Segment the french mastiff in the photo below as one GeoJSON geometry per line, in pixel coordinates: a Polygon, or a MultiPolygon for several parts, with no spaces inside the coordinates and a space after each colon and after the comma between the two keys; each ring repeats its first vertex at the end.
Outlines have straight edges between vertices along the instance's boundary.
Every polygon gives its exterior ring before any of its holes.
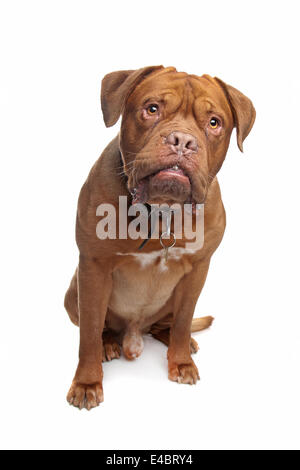
{"type": "MultiPolygon", "coordinates": [[[[80,327],[79,363],[67,399],[73,406],[90,409],[97,406],[103,401],[102,362],[120,357],[121,351],[128,360],[136,359],[143,351],[143,334],[149,333],[168,346],[168,376],[170,380],[185,384],[195,384],[199,378],[198,370],[191,356],[198,348],[196,341],[191,338],[191,332],[209,327],[213,319],[208,317],[193,320],[194,309],[206,279],[211,257],[222,240],[225,227],[225,213],[216,176],[225,158],[233,128],[236,128],[238,148],[242,151],[243,143],[255,121],[255,110],[251,101],[239,91],[221,80],[208,75],[198,76],[176,71],[174,67],[152,66],[137,70],[119,71],[106,75],[102,81],[101,102],[104,120],[107,127],[113,126],[122,115],[120,134],[109,144],[93,167],[80,192],[77,215],[76,238],[80,254],[79,263],[65,297],[65,306],[72,322],[80,327]],[[159,238],[149,238],[141,249],[141,239],[119,238],[98,239],[96,229],[99,218],[96,212],[100,204],[114,205],[118,221],[119,196],[128,196],[128,206],[141,202],[149,208],[154,204],[190,204],[195,218],[197,204],[204,204],[204,243],[201,249],[187,249],[185,236],[177,240],[175,246],[169,249],[167,261],[159,238]]],[[[127,224],[132,219],[128,215],[127,224]]]]}

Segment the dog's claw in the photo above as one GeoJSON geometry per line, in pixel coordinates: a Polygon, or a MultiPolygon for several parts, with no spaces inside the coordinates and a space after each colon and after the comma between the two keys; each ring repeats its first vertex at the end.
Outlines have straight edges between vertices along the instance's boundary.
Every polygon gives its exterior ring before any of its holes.
{"type": "Polygon", "coordinates": [[[120,358],[121,354],[121,348],[113,334],[108,333],[104,333],[103,336],[103,341],[102,358],[102,362],[111,361],[111,360],[120,358]]]}
{"type": "Polygon", "coordinates": [[[75,406],[81,410],[85,407],[88,411],[98,406],[103,400],[103,392],[101,383],[87,385],[74,382],[71,387],[67,396],[67,400],[69,404],[75,406]]]}
{"type": "Polygon", "coordinates": [[[199,345],[198,344],[194,338],[191,338],[190,343],[190,348],[191,354],[195,354],[197,353],[199,349],[199,345]]]}
{"type": "Polygon", "coordinates": [[[169,364],[169,379],[176,382],[180,384],[188,384],[192,385],[197,383],[200,378],[197,367],[192,360],[190,363],[184,364],[169,364]]]}
{"type": "Polygon", "coordinates": [[[121,353],[121,349],[119,345],[115,342],[111,343],[104,343],[103,346],[102,358],[102,362],[111,361],[111,360],[120,358],[121,353]]]}

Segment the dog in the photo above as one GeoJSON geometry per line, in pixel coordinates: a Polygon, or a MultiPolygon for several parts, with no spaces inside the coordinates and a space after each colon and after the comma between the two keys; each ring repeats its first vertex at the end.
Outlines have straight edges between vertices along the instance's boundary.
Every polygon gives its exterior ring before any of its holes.
{"type": "MultiPolygon", "coordinates": [[[[143,334],[150,334],[168,346],[168,376],[170,380],[184,384],[195,384],[200,376],[191,355],[198,350],[197,342],[191,338],[191,332],[210,327],[213,317],[193,319],[194,309],[206,279],[211,257],[222,240],[226,222],[217,175],[225,158],[233,128],[236,128],[237,145],[243,152],[243,142],[254,124],[256,112],[250,99],[233,87],[208,75],[198,76],[176,71],[175,67],[150,66],[141,69],[112,72],[103,78],[101,92],[101,103],[105,126],[113,126],[122,115],[120,133],[106,148],[92,169],[80,192],[76,225],[76,239],[79,250],[79,263],[65,297],[65,307],[72,322],[80,327],[79,361],[76,373],[67,397],[68,402],[76,407],[91,410],[103,401],[102,362],[120,357],[121,351],[129,361],[137,358],[143,350],[143,334]],[[100,239],[95,231],[100,218],[96,209],[102,204],[111,204],[115,209],[118,222],[119,196],[127,197],[128,205],[143,204],[150,210],[156,204],[176,204],[180,207],[186,204],[191,205],[194,228],[197,208],[204,207],[204,242],[200,249],[187,249],[184,235],[173,248],[167,249],[159,237],[146,236],[141,249],[141,240],[118,237],[100,239]]],[[[159,216],[158,221],[161,230],[162,222],[159,216]]],[[[132,218],[128,216],[126,228],[132,218]]]]}

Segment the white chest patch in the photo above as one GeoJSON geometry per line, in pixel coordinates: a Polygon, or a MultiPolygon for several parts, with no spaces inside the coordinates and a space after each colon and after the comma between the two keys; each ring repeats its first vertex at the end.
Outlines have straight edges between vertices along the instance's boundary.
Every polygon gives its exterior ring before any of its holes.
{"type": "MultiPolygon", "coordinates": [[[[165,262],[163,250],[159,250],[146,253],[117,253],[118,256],[129,256],[133,257],[139,263],[141,268],[145,268],[150,265],[154,263],[158,258],[161,258],[161,268],[168,269],[167,263],[165,262]]],[[[168,260],[180,261],[182,255],[187,254],[193,254],[197,251],[190,249],[175,247],[171,247],[168,252],[168,260]]]]}
{"type": "Polygon", "coordinates": [[[119,256],[126,257],[126,262],[122,263],[113,273],[113,290],[109,306],[114,313],[130,321],[142,322],[144,318],[151,316],[158,312],[166,303],[171,296],[176,286],[182,277],[192,269],[192,265],[187,261],[182,259],[182,254],[187,254],[187,250],[176,247],[172,247],[169,251],[167,263],[165,260],[163,250],[154,251],[149,253],[130,253],[126,254],[118,253],[119,256]]]}

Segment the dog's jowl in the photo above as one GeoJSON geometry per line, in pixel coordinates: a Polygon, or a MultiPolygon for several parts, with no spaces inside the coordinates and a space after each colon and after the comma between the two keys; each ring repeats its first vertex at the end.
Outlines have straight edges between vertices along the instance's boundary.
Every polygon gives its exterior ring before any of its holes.
{"type": "Polygon", "coordinates": [[[190,333],[209,327],[213,319],[209,317],[193,319],[195,306],[204,284],[212,255],[222,240],[225,227],[225,213],[216,176],[225,158],[233,128],[236,128],[238,146],[240,150],[255,121],[255,110],[250,100],[239,91],[221,80],[208,75],[198,76],[176,71],[174,67],[152,66],[133,71],[117,71],[105,76],[102,83],[101,102],[105,126],[113,126],[122,115],[120,133],[106,148],[92,169],[80,192],[77,215],[76,238],[80,254],[79,263],[65,297],[65,306],[72,322],[80,327],[80,341],[79,362],[67,399],[75,407],[91,409],[103,401],[102,362],[119,358],[122,353],[129,361],[137,358],[143,352],[143,334],[149,334],[168,346],[168,379],[184,384],[195,384],[200,376],[191,356],[199,348],[190,333]],[[191,240],[201,231],[201,243],[191,240]],[[99,222],[104,231],[107,235],[99,235],[99,222]],[[201,215],[201,224],[196,223],[201,215]]]}

